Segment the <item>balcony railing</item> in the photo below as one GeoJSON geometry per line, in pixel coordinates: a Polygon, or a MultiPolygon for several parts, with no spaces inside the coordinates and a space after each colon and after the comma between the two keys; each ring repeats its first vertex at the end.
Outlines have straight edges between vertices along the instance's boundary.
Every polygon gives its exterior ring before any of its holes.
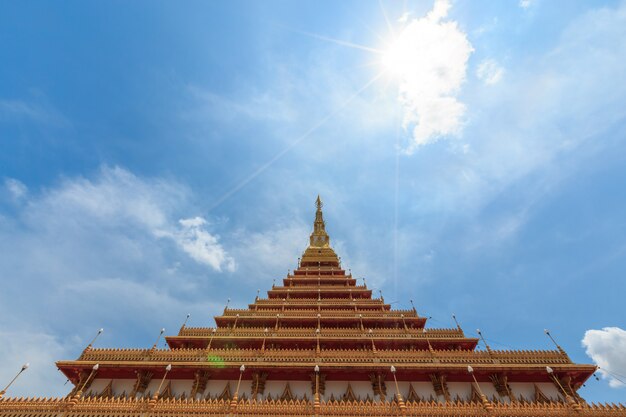
{"type": "Polygon", "coordinates": [[[162,363],[189,362],[251,363],[267,362],[272,364],[335,363],[366,364],[371,363],[404,364],[422,364],[485,365],[489,364],[510,365],[562,365],[571,364],[569,357],[558,351],[504,351],[436,350],[432,352],[428,350],[400,350],[394,349],[377,351],[357,349],[322,349],[319,353],[314,349],[222,349],[201,349],[91,349],[84,351],[78,361],[99,362],[157,362],[162,363]]]}

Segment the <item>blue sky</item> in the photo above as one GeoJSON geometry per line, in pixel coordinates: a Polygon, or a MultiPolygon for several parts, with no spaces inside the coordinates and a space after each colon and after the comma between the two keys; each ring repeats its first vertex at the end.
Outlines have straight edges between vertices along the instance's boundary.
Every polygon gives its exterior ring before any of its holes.
{"type": "MultiPolygon", "coordinates": [[[[242,306],[292,269],[308,241],[317,193],[324,199],[327,228],[345,266],[398,307],[408,308],[411,298],[432,327],[451,327],[454,312],[469,335],[479,326],[493,349],[552,349],[542,330],[548,328],[576,362],[598,363],[625,381],[626,317],[623,313],[626,230],[626,1],[392,1],[373,2],[187,2],[183,7],[173,2],[2,2],[0,20],[0,302],[0,381],[7,381],[24,361],[32,366],[12,389],[12,394],[65,394],[68,390],[53,361],[76,358],[100,326],[105,328],[99,347],[150,347],[162,326],[173,335],[189,312],[191,326],[209,326],[230,296],[233,305],[242,306]]],[[[625,401],[626,388],[606,373],[599,382],[591,379],[581,393],[589,401],[625,401]]]]}

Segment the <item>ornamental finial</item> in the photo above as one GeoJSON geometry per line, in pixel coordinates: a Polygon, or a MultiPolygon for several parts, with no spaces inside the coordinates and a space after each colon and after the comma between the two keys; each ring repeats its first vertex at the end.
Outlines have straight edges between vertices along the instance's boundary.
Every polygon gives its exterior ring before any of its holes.
{"type": "Polygon", "coordinates": [[[313,232],[310,237],[310,247],[322,248],[323,247],[329,247],[329,237],[325,229],[325,221],[324,223],[322,208],[323,204],[319,195],[317,196],[316,203],[317,208],[314,223],[313,232]]]}

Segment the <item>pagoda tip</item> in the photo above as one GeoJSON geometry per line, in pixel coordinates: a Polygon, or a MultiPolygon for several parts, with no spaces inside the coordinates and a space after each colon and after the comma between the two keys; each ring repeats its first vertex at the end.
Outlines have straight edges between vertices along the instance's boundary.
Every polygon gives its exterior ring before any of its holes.
{"type": "Polygon", "coordinates": [[[323,202],[322,201],[319,194],[318,195],[316,201],[316,205],[317,209],[321,210],[322,206],[323,206],[323,202]]]}

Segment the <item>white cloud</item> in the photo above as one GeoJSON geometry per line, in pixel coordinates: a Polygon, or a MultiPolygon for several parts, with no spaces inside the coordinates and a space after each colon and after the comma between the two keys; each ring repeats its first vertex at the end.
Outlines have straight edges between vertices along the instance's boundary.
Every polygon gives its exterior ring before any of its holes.
{"type": "Polygon", "coordinates": [[[47,192],[43,198],[32,200],[29,208],[24,214],[33,222],[53,227],[58,224],[58,215],[63,212],[71,222],[80,223],[88,227],[98,224],[110,227],[140,228],[156,237],[170,237],[181,249],[197,262],[211,266],[215,271],[220,271],[224,268],[229,271],[233,270],[235,263],[219,242],[219,238],[206,230],[206,220],[201,218],[173,221],[175,208],[188,199],[187,191],[176,183],[160,180],[144,180],[119,167],[103,167],[97,180],[90,180],[82,178],[64,181],[61,187],[47,192]]]}
{"type": "Polygon", "coordinates": [[[626,385],[615,378],[613,374],[622,375],[626,375],[626,357],[623,352],[626,352],[626,331],[618,327],[606,327],[601,330],[587,330],[582,341],[582,345],[586,348],[586,352],[600,368],[599,372],[601,373],[603,377],[609,379],[609,386],[616,388],[626,387],[626,385]]]}
{"type": "Polygon", "coordinates": [[[465,105],[457,99],[457,95],[466,77],[467,62],[473,49],[465,33],[460,30],[456,22],[444,20],[450,7],[449,0],[436,0],[432,10],[425,17],[409,21],[394,41],[383,58],[383,62],[390,72],[398,77],[399,89],[399,98],[404,110],[404,127],[412,130],[412,142],[408,149],[409,152],[421,145],[436,141],[441,137],[449,135],[458,135],[462,128],[465,105]]]}
{"type": "Polygon", "coordinates": [[[228,271],[233,272],[236,265],[234,259],[228,255],[219,242],[219,237],[211,234],[205,229],[206,220],[200,217],[184,219],[179,220],[180,225],[180,229],[172,235],[178,245],[190,256],[198,262],[206,264],[212,267],[215,271],[221,271],[223,267],[228,271]]]}
{"type": "Polygon", "coordinates": [[[625,44],[619,41],[626,36],[626,3],[614,8],[594,9],[576,18],[564,30],[552,49],[508,68],[506,75],[507,82],[494,89],[473,90],[465,99],[472,108],[471,121],[465,128],[464,139],[471,145],[467,153],[459,152],[445,154],[446,160],[425,179],[414,183],[413,189],[416,194],[431,196],[428,203],[421,203],[420,208],[423,212],[452,211],[461,218],[471,213],[475,222],[478,214],[514,186],[523,191],[524,199],[511,222],[490,215],[480,220],[479,230],[492,229],[493,233],[479,235],[501,238],[515,237],[550,193],[579,168],[588,167],[590,155],[610,146],[615,146],[620,136],[606,133],[614,129],[621,129],[626,113],[620,104],[626,99],[626,83],[622,82],[626,69],[626,61],[614,58],[626,54],[625,44]]]}
{"type": "Polygon", "coordinates": [[[222,300],[226,285],[217,277],[220,270],[229,270],[234,262],[216,235],[209,231],[214,225],[207,220],[189,215],[195,211],[192,192],[182,184],[168,179],[139,177],[124,169],[104,167],[92,177],[68,177],[44,191],[31,189],[23,197],[17,210],[1,212],[0,231],[0,276],[4,277],[0,296],[0,380],[8,381],[23,362],[30,362],[31,366],[8,395],[64,395],[70,390],[53,364],[55,360],[75,358],[86,345],[95,328],[105,327],[105,334],[99,340],[100,346],[147,346],[154,341],[152,329],[166,328],[174,331],[188,312],[198,325],[208,325],[207,311],[217,311],[216,299],[222,300]]]}
{"type": "Polygon", "coordinates": [[[27,193],[28,189],[25,184],[18,180],[13,178],[6,178],[4,182],[5,187],[9,192],[11,197],[14,201],[18,201],[22,199],[27,193]]]}
{"type": "Polygon", "coordinates": [[[484,59],[478,66],[476,72],[477,77],[481,80],[488,85],[492,85],[498,83],[502,78],[504,74],[504,70],[495,60],[491,59],[484,59]]]}
{"type": "Polygon", "coordinates": [[[33,392],[29,388],[35,381],[48,387],[47,393],[57,395],[65,395],[70,390],[63,385],[65,378],[56,368],[54,362],[68,355],[67,342],[62,342],[58,338],[44,332],[36,331],[29,331],[22,328],[12,331],[0,330],[0,338],[3,342],[0,346],[0,356],[5,365],[0,368],[0,378],[2,386],[12,379],[21,368],[22,364],[29,363],[29,367],[15,382],[7,392],[7,397],[32,396],[33,392]]]}
{"type": "Polygon", "coordinates": [[[34,90],[32,97],[26,100],[14,99],[4,99],[0,98],[0,122],[6,121],[10,122],[14,122],[22,120],[26,120],[51,126],[60,127],[66,127],[70,126],[70,122],[57,110],[50,104],[45,96],[34,90]]]}
{"type": "Polygon", "coordinates": [[[312,229],[312,220],[310,225],[303,222],[293,221],[288,223],[277,225],[265,231],[259,232],[253,232],[242,229],[235,232],[234,239],[238,242],[232,251],[238,259],[245,259],[246,263],[242,267],[242,277],[247,275],[265,285],[269,284],[273,278],[286,274],[288,268],[296,266],[297,259],[308,245],[308,237],[312,229]]]}
{"type": "Polygon", "coordinates": [[[528,9],[534,2],[534,0],[520,0],[519,3],[519,7],[523,8],[524,9],[528,9]]]}

